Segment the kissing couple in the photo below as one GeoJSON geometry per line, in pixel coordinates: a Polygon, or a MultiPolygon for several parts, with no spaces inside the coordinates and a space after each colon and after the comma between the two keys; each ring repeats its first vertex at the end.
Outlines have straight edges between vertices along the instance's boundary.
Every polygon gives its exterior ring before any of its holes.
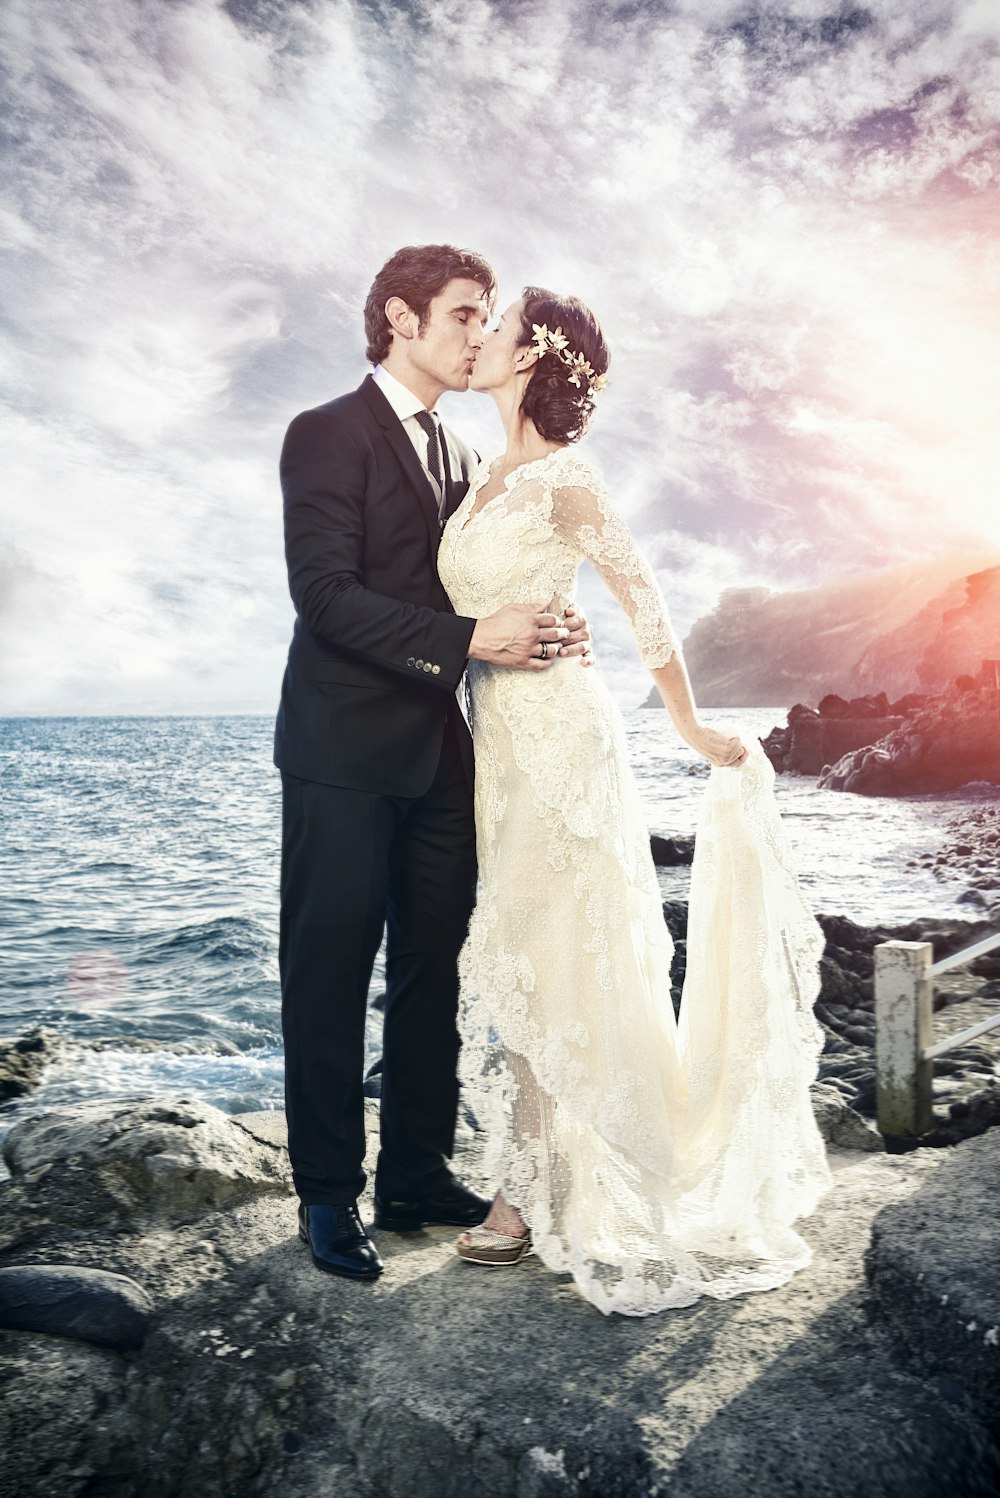
{"type": "Polygon", "coordinates": [[[833,1183],[809,1098],[823,1036],[813,1013],[823,935],[802,894],[773,793],[774,773],[759,744],[702,723],[661,589],[594,466],[578,451],[608,372],[610,353],[598,319],[579,299],[528,285],[495,321],[496,276],[482,256],[443,244],[403,247],[376,274],[363,313],[372,372],[357,389],[294,417],[280,459],[288,581],[296,615],[274,738],[282,785],[280,963],[289,1150],[302,1236],[318,1269],[361,1281],[378,1278],[384,1265],[356,1207],[366,1183],[363,1081],[365,1021],[373,963],[386,933],[386,995],[374,1227],[379,1233],[456,1226],[458,1255],[475,1264],[512,1265],[531,1252],[602,1311],[636,1315],[781,1285],[812,1256],[793,1226],[833,1183]],[[577,568],[588,558],[623,608],[676,733],[712,766],[700,806],[689,902],[686,977],[678,1016],[670,995],[672,949],[620,714],[592,658],[586,619],[574,605],[577,568]],[[436,414],[442,393],[472,389],[494,397],[506,432],[506,450],[483,461],[436,414]],[[460,1083],[484,1142],[492,1202],[451,1172],[460,1083]]]}

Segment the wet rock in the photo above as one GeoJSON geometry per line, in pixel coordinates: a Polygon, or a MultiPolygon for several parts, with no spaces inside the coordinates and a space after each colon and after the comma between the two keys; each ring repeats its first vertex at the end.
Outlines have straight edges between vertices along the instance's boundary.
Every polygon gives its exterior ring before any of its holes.
{"type": "Polygon", "coordinates": [[[694,847],[694,837],[664,837],[653,834],[650,838],[651,851],[654,864],[659,867],[666,867],[686,865],[692,863],[694,847]]]}
{"type": "Polygon", "coordinates": [[[0,1327],[10,1330],[27,1331],[72,1338],[119,1350],[133,1350],[142,1345],[154,1305],[143,1287],[127,1276],[75,1265],[48,1264],[0,1268],[0,1327]]]}
{"type": "Polygon", "coordinates": [[[0,1104],[29,1093],[41,1080],[44,1068],[59,1056],[62,1048],[59,1034],[49,1027],[37,1027],[15,1040],[0,1042],[0,1104]]]}

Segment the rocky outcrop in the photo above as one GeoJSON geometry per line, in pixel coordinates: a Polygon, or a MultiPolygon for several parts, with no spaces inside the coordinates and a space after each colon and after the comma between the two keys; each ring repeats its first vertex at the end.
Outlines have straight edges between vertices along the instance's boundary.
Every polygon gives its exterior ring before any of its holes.
{"type": "Polygon", "coordinates": [[[151,1099],[139,1102],[88,1102],[27,1117],[15,1124],[4,1141],[3,1158],[22,1195],[21,1209],[0,1218],[0,1249],[34,1237],[49,1224],[37,1216],[44,1209],[65,1228],[83,1228],[97,1221],[123,1229],[140,1223],[181,1221],[256,1194],[287,1191],[287,1174],[276,1152],[233,1125],[220,1110],[192,1099],[151,1099]],[[45,1182],[45,1191],[33,1189],[45,1182]]]}
{"type": "Polygon", "coordinates": [[[1000,690],[981,687],[970,680],[967,690],[958,685],[942,697],[933,700],[907,718],[907,722],[864,748],[856,749],[824,767],[818,783],[820,789],[841,790],[870,795],[903,795],[947,791],[976,780],[1000,784],[1000,690]]]}
{"type": "Polygon", "coordinates": [[[13,1040],[0,1042],[0,1105],[30,1092],[39,1082],[45,1067],[55,1060],[61,1048],[57,1031],[44,1027],[37,1027],[28,1034],[13,1040]]]}
{"type": "MultiPolygon", "coordinates": [[[[1000,653],[993,645],[1000,637],[1000,552],[984,551],[963,553],[895,568],[853,574],[805,591],[776,592],[760,587],[723,590],[713,611],[696,622],[684,641],[684,654],[698,703],[705,707],[782,706],[798,700],[815,701],[831,688],[849,698],[881,689],[896,697],[913,691],[940,690],[972,660],[1000,653]]],[[[645,705],[659,708],[663,703],[654,689],[645,705]]]]}
{"type": "Polygon", "coordinates": [[[871,745],[897,728],[924,704],[925,698],[913,693],[891,705],[885,692],[848,700],[834,694],[826,694],[815,709],[801,703],[794,704],[787,714],[786,726],[773,729],[761,743],[776,770],[814,776],[850,750],[871,745]]]}
{"type": "Polygon", "coordinates": [[[911,672],[914,689],[937,693],[946,689],[954,678],[968,670],[968,662],[1000,654],[1000,566],[993,565],[958,576],[913,617],[897,629],[875,639],[862,654],[852,669],[852,679],[862,688],[898,681],[904,672],[911,672]]]}
{"type": "MultiPolygon", "coordinates": [[[[53,1195],[59,1175],[85,1192],[87,1177],[99,1169],[112,1117],[95,1114],[51,1172],[0,1184],[0,1211],[6,1217],[32,1199],[39,1231],[17,1254],[41,1269],[67,1256],[140,1285],[153,1306],[140,1344],[117,1349],[32,1330],[0,1332],[0,1498],[277,1498],[317,1498],[348,1491],[360,1498],[461,1498],[480,1489],[498,1498],[646,1498],[668,1491],[677,1498],[745,1498],[748,1471],[767,1498],[864,1493],[865,1498],[985,1498],[1000,1483],[1000,1459],[972,1378],[958,1361],[945,1386],[909,1357],[904,1313],[890,1326],[892,1288],[880,1288],[877,1321],[863,1257],[873,1222],[929,1189],[946,1158],[963,1180],[983,1171],[979,1154],[922,1150],[903,1156],[830,1150],[836,1185],[801,1229],[815,1251],[811,1265],[778,1290],[638,1320],[603,1317],[533,1258],[504,1274],[485,1273],[456,1259],[451,1228],[379,1237],[387,1272],[374,1285],[355,1285],[317,1273],[298,1239],[279,1114],[211,1119],[218,1148],[244,1159],[247,1138],[279,1161],[285,1186],[176,1216],[188,1145],[188,1099],[162,1099],[160,1156],[178,1163],[155,1174],[142,1225],[99,1219],[76,1231],[59,1219],[68,1192],[53,1195]]],[[[477,1141],[462,1121],[457,1164],[475,1184],[486,1188],[477,1141]]],[[[368,1104],[369,1163],[377,1150],[377,1104],[368,1104]]],[[[361,1215],[371,1222],[371,1195],[364,1196],[361,1215]]]]}
{"type": "Polygon", "coordinates": [[[694,836],[665,837],[653,834],[650,838],[651,852],[654,864],[658,867],[672,867],[692,864],[694,848],[694,836]]]}

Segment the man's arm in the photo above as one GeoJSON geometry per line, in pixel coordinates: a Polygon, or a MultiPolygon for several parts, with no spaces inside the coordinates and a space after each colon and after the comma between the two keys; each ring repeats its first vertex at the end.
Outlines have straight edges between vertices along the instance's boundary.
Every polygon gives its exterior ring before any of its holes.
{"type": "Polygon", "coordinates": [[[558,656],[557,648],[543,661],[536,652],[542,641],[558,646],[570,633],[541,605],[510,605],[481,621],[395,600],[366,588],[361,581],[366,460],[349,428],[329,413],[309,411],[297,416],[289,427],[282,450],[280,472],[284,503],[285,548],[290,592],[297,611],[312,633],[380,665],[454,692],[470,657],[516,669],[547,670],[558,656]]]}
{"type": "Polygon", "coordinates": [[[280,463],[284,508],[285,549],[290,593],[297,611],[311,633],[378,665],[453,693],[462,677],[477,620],[385,597],[362,584],[366,460],[349,428],[328,412],[306,412],[294,418],[286,435],[280,463]]]}

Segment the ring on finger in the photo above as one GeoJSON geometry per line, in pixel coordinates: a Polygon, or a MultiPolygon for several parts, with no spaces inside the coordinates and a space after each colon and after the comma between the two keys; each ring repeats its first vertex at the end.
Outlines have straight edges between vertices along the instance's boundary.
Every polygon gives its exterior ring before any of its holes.
{"type": "Polygon", "coordinates": [[[542,640],[541,645],[541,659],[544,660],[548,658],[548,643],[542,640]]]}

